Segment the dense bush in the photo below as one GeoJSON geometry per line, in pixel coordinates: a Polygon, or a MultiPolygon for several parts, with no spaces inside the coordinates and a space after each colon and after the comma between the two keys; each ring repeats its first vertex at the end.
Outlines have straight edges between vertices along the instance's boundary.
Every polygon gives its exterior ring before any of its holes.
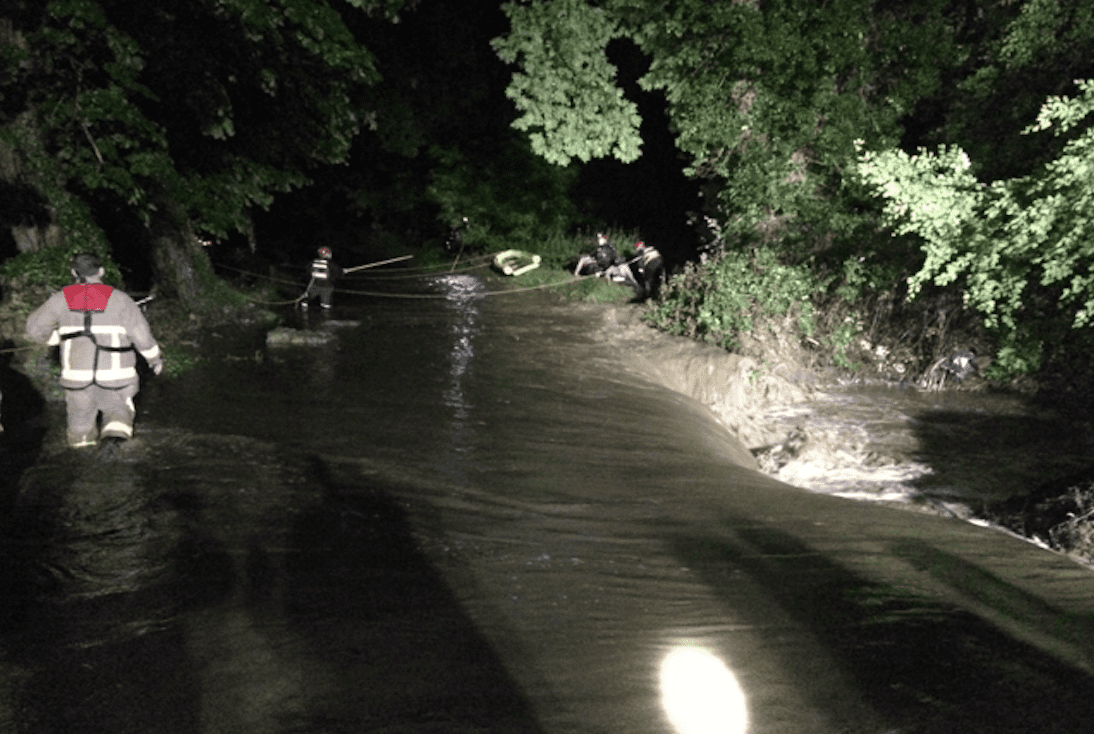
{"type": "Polygon", "coordinates": [[[437,164],[432,172],[428,195],[437,206],[441,221],[449,227],[463,227],[462,240],[469,250],[495,251],[513,248],[532,250],[545,233],[567,231],[577,216],[576,208],[567,194],[576,172],[560,172],[530,154],[523,142],[514,140],[499,146],[497,157],[488,159],[472,157],[456,149],[435,148],[432,152],[437,164]]]}
{"type": "Polygon", "coordinates": [[[670,279],[657,302],[647,312],[648,322],[670,333],[691,337],[728,349],[739,347],[741,336],[760,325],[764,319],[792,316],[804,335],[812,334],[815,326],[812,296],[825,285],[806,266],[782,264],[773,249],[762,247],[744,251],[722,251],[700,264],[689,263],[682,273],[670,279]]]}
{"type": "Polygon", "coordinates": [[[983,184],[972,172],[973,162],[956,145],[910,155],[900,150],[862,153],[859,171],[885,202],[884,219],[898,235],[914,235],[920,239],[925,262],[908,283],[911,297],[926,283],[960,287],[966,304],[978,311],[1000,342],[993,370],[999,377],[1038,371],[1049,349],[1045,336],[1065,324],[1078,331],[1094,327],[1094,228],[1090,207],[1094,186],[1091,169],[1094,158],[1094,130],[1085,119],[1094,112],[1094,80],[1078,80],[1079,97],[1049,97],[1035,122],[1022,132],[1030,134],[1050,129],[1067,140],[1058,156],[1030,175],[983,184]]]}

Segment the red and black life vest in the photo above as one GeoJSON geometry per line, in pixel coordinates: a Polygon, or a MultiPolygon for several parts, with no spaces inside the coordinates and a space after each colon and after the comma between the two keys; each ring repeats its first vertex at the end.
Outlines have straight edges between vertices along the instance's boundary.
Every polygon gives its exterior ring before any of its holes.
{"type": "Polygon", "coordinates": [[[84,283],[67,286],[62,289],[69,311],[84,312],[83,331],[72,332],[61,335],[61,340],[85,337],[91,340],[95,347],[95,352],[92,362],[92,379],[90,384],[96,384],[107,389],[122,389],[100,385],[97,381],[98,362],[100,352],[119,353],[136,350],[132,344],[124,347],[117,347],[100,345],[92,331],[92,314],[104,312],[113,290],[113,286],[97,283],[88,284],[84,283]]]}

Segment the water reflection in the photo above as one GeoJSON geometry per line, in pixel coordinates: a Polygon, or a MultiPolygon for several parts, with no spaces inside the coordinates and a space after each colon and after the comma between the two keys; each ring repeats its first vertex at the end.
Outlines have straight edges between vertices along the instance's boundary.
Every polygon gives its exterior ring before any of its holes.
{"type": "Polygon", "coordinates": [[[720,658],[702,647],[683,645],[675,648],[664,657],[660,669],[660,685],[662,706],[669,720],[678,734],[743,734],[748,731],[749,721],[746,698],[735,676],[720,658]]]}
{"type": "Polygon", "coordinates": [[[447,275],[434,280],[446,295],[445,308],[454,318],[448,330],[451,345],[448,354],[448,381],[442,395],[443,404],[451,410],[451,417],[446,426],[446,455],[442,469],[449,478],[464,479],[464,471],[459,467],[466,464],[474,444],[474,432],[472,418],[473,405],[466,394],[465,383],[471,372],[475,357],[475,339],[480,332],[478,303],[484,296],[486,288],[480,279],[466,275],[447,275]]]}
{"type": "Polygon", "coordinates": [[[1089,661],[1091,604],[1077,600],[1090,586],[1068,581],[1042,598],[1027,581],[1059,574],[1062,566],[959,525],[796,491],[749,471],[710,411],[628,373],[570,306],[484,298],[478,281],[452,276],[432,286],[446,297],[374,310],[368,334],[342,334],[330,399],[314,399],[327,378],[308,373],[317,352],[300,350],[275,366],[218,368],[150,394],[145,416],[175,419],[192,404],[200,433],[179,426],[142,433],[144,455],[130,464],[33,469],[20,484],[19,543],[0,537],[0,583],[0,732],[178,733],[495,732],[499,734],[725,732],[1037,732],[1053,734],[1087,730],[1094,703],[1089,675],[1008,638],[1003,629],[1047,630],[1044,644],[1089,661]],[[260,431],[266,442],[229,434],[260,431]],[[26,568],[44,571],[41,590],[26,568]]]}
{"type": "Polygon", "coordinates": [[[104,461],[94,453],[76,454],[52,467],[38,467],[27,473],[18,512],[25,533],[32,539],[25,548],[28,579],[33,588],[36,621],[51,620],[44,631],[54,642],[77,648],[93,647],[143,635],[167,627],[175,615],[179,599],[162,591],[175,579],[175,550],[181,539],[178,515],[158,502],[133,463],[124,460],[104,461]],[[118,615],[124,612],[125,622],[119,624],[118,615]]]}

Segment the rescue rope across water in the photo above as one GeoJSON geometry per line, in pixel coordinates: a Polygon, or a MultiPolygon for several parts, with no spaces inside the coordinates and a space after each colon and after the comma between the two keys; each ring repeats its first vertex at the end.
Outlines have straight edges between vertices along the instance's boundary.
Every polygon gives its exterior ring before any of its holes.
{"type": "MultiPolygon", "coordinates": [[[[373,280],[388,280],[415,279],[443,274],[450,274],[451,271],[441,270],[446,266],[424,266],[416,268],[402,268],[396,273],[390,271],[367,274],[363,277],[373,280]]],[[[276,277],[242,269],[221,263],[213,263],[214,267],[220,268],[278,283],[301,287],[300,281],[276,277]]],[[[474,259],[484,261],[477,264],[465,266],[454,272],[460,273],[487,267],[493,255],[486,255],[474,259]]],[[[358,278],[351,278],[348,280],[355,280],[358,278]]]]}
{"type": "MultiPolygon", "coordinates": [[[[571,276],[564,280],[524,287],[482,292],[479,296],[515,295],[526,292],[571,285],[597,276],[592,274],[583,276],[571,276]]],[[[334,292],[352,295],[360,295],[379,298],[436,300],[449,298],[444,294],[392,293],[339,288],[335,288],[334,292]]],[[[215,266],[276,283],[300,287],[300,282],[266,275],[214,262],[215,266]]],[[[255,304],[270,306],[296,305],[303,299],[303,295],[293,299],[277,301],[267,301],[254,298],[245,294],[240,295],[255,304]]],[[[444,277],[453,273],[441,270],[435,270],[415,275],[401,275],[396,278],[424,278],[438,276],[444,277]]],[[[42,345],[28,345],[28,346],[0,349],[0,354],[11,353],[39,348],[42,345]]],[[[465,266],[461,270],[470,270],[484,267],[494,255],[490,254],[475,257],[487,262],[471,266],[465,266]]],[[[391,261],[385,261],[373,265],[385,264],[391,261]]],[[[407,259],[411,256],[406,256],[398,259],[407,259]]],[[[364,265],[357,269],[364,269],[364,265]]]]}
{"type": "MultiPolygon", "coordinates": [[[[546,288],[559,288],[563,286],[570,286],[574,283],[580,282],[597,276],[571,276],[570,278],[549,283],[541,283],[536,286],[528,286],[524,288],[508,288],[502,291],[486,291],[475,294],[480,296],[495,295],[507,295],[542,290],[546,288]]],[[[378,291],[361,291],[336,288],[335,293],[348,293],[352,295],[369,295],[379,299],[438,299],[445,300],[450,297],[442,293],[385,293],[378,291]]]]}
{"type": "MultiPolygon", "coordinates": [[[[517,294],[532,291],[575,284],[580,281],[595,277],[595,275],[587,276],[572,276],[565,280],[518,288],[477,293],[476,296],[491,296],[517,294]]],[[[388,298],[427,299],[448,299],[449,295],[441,294],[401,294],[343,289],[336,288],[334,292],[355,295],[364,295],[373,297],[388,298]]]]}
{"type": "MultiPolygon", "coordinates": [[[[360,295],[379,298],[436,300],[449,298],[444,294],[395,293],[342,288],[335,287],[333,292],[352,295],[360,295]]],[[[586,276],[571,276],[563,280],[524,287],[482,292],[480,296],[508,295],[569,285],[598,276],[588,275],[586,276]]],[[[220,264],[215,265],[243,274],[279,283],[301,287],[301,283],[220,264]]],[[[386,276],[384,279],[444,277],[454,273],[432,269],[432,271],[413,274],[386,276]]],[[[263,301],[244,295],[252,302],[264,305],[290,305],[298,303],[303,299],[303,295],[294,299],[282,301],[263,301]]],[[[479,264],[462,268],[461,271],[476,269],[486,266],[496,253],[476,256],[475,260],[486,261],[479,264]]]]}
{"type": "MultiPolygon", "coordinates": [[[[485,260],[477,264],[462,266],[454,271],[438,269],[434,267],[412,268],[400,269],[400,272],[382,272],[366,274],[363,278],[374,281],[406,280],[439,275],[460,274],[490,266],[489,261],[485,260]]],[[[351,277],[346,280],[358,280],[351,277]]]]}

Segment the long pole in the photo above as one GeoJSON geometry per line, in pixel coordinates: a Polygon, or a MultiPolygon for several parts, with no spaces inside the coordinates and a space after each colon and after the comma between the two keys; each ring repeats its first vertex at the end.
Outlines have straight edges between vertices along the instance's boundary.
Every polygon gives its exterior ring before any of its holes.
{"type": "Polygon", "coordinates": [[[465,243],[461,239],[460,248],[456,258],[453,263],[450,269],[450,272],[453,272],[462,254],[464,247],[465,243]]]}
{"type": "Polygon", "coordinates": [[[370,263],[342,270],[344,273],[348,273],[368,268],[370,268],[395,262],[406,260],[414,257],[414,255],[408,255],[371,263],[370,263]]]}

